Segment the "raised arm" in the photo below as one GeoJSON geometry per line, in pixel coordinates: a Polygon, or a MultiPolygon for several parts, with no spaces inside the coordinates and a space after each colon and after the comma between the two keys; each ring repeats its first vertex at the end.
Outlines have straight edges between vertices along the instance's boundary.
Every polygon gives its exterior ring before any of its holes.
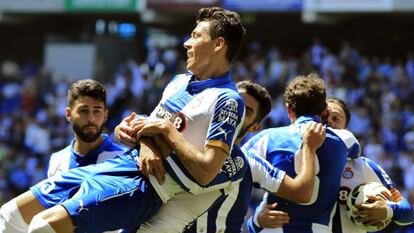
{"type": "MultiPolygon", "coordinates": [[[[259,184],[260,186],[268,191],[273,192],[277,195],[291,201],[296,202],[305,203],[310,201],[312,196],[315,176],[315,163],[316,151],[321,145],[325,138],[325,128],[320,124],[313,122],[307,127],[303,135],[303,145],[301,150],[302,156],[302,168],[295,178],[288,176],[284,172],[273,166],[261,157],[255,155],[249,159],[249,163],[252,168],[252,175],[255,183],[259,184]]],[[[250,218],[247,224],[250,232],[258,232],[263,228],[274,228],[284,224],[289,221],[288,213],[275,210],[274,208],[277,203],[266,205],[262,204],[261,208],[256,209],[254,216],[250,218]]]]}
{"type": "Polygon", "coordinates": [[[299,171],[296,177],[292,178],[288,176],[285,176],[276,194],[276,195],[289,200],[300,203],[306,203],[310,201],[312,197],[314,185],[315,177],[315,167],[316,151],[322,144],[325,138],[325,127],[321,124],[312,122],[305,131],[303,135],[303,145],[300,151],[301,155],[301,166],[299,171]]]}

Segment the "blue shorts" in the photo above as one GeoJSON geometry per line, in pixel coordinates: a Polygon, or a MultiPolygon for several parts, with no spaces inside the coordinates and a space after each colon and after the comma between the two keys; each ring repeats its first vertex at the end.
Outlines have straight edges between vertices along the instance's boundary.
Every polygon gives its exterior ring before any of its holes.
{"type": "Polygon", "coordinates": [[[138,227],[141,223],[149,218],[158,210],[162,203],[159,197],[145,176],[140,172],[139,168],[134,159],[137,153],[128,152],[113,159],[108,160],[103,163],[72,169],[57,176],[51,177],[31,188],[32,192],[42,205],[48,208],[57,204],[61,204],[68,212],[72,220],[75,227],[75,232],[100,232],[125,228],[138,227]]]}

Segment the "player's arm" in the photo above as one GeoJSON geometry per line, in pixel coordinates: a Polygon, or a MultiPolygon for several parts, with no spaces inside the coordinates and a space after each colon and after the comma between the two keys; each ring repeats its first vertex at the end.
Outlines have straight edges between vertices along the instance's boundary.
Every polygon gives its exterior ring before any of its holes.
{"type": "Polygon", "coordinates": [[[414,213],[413,209],[411,205],[401,194],[398,189],[394,188],[390,190],[392,194],[395,201],[393,202],[387,202],[387,217],[391,217],[391,218],[396,224],[401,225],[408,225],[414,222],[414,213]]]}
{"type": "Polygon", "coordinates": [[[411,224],[414,220],[414,213],[412,207],[408,201],[404,198],[391,180],[387,173],[377,164],[371,160],[367,158],[363,158],[365,162],[364,165],[364,178],[366,182],[372,181],[381,183],[391,191],[393,201],[386,201],[382,198],[377,196],[370,195],[369,199],[373,202],[369,204],[363,204],[356,207],[360,210],[355,214],[362,216],[362,217],[356,221],[366,222],[369,225],[374,225],[386,219],[391,219],[399,225],[406,225],[411,224]]]}
{"type": "MultiPolygon", "coordinates": [[[[131,113],[130,115],[124,118],[120,124],[116,126],[115,131],[115,136],[118,141],[130,147],[135,147],[139,142],[140,149],[139,153],[140,164],[140,168],[143,174],[147,175],[154,175],[157,179],[160,184],[164,183],[165,177],[165,169],[164,165],[163,160],[162,148],[160,148],[161,140],[159,136],[149,137],[141,137],[139,141],[136,135],[138,130],[135,125],[136,125],[139,119],[144,119],[144,117],[138,117],[136,113],[131,113]]],[[[166,156],[167,154],[163,155],[166,156]]]]}
{"type": "Polygon", "coordinates": [[[138,136],[161,134],[169,146],[175,153],[182,164],[193,178],[201,185],[207,185],[218,174],[230,152],[232,145],[240,127],[244,117],[244,104],[242,99],[238,93],[222,93],[217,99],[214,105],[208,110],[211,118],[206,137],[204,148],[201,150],[188,141],[174,126],[170,121],[155,121],[151,122],[147,121],[145,126],[138,132],[138,136]]]}
{"type": "Polygon", "coordinates": [[[269,162],[257,155],[255,150],[250,150],[246,152],[250,155],[248,159],[252,172],[253,182],[269,192],[275,193],[278,196],[289,200],[295,202],[305,203],[310,201],[313,193],[315,174],[315,163],[316,151],[324,141],[325,137],[325,128],[320,124],[312,122],[304,132],[303,137],[303,143],[301,151],[301,168],[295,179],[285,174],[285,172],[271,165],[269,162]]]}
{"type": "MultiPolygon", "coordinates": [[[[325,138],[325,128],[320,124],[312,122],[305,131],[303,135],[302,160],[303,165],[301,170],[295,178],[291,178],[282,171],[275,167],[259,156],[254,156],[248,159],[252,172],[253,182],[259,184],[261,188],[263,188],[270,192],[272,192],[279,196],[291,201],[304,203],[310,201],[312,196],[315,176],[314,169],[316,151],[321,145],[325,138]]],[[[247,223],[250,232],[260,232],[264,228],[275,228],[281,226],[289,221],[288,213],[276,210],[277,203],[269,204],[262,202],[261,206],[256,209],[254,214],[247,223]]]]}
{"type": "Polygon", "coordinates": [[[314,185],[315,177],[315,167],[316,151],[322,144],[325,138],[325,128],[322,124],[318,123],[312,122],[305,131],[303,135],[303,143],[301,151],[302,155],[302,165],[299,172],[295,178],[292,178],[288,176],[285,176],[276,194],[277,196],[297,202],[302,203],[306,203],[310,201],[312,197],[314,185]]]}
{"type": "Polygon", "coordinates": [[[189,173],[196,181],[202,185],[207,185],[219,172],[224,162],[228,155],[228,152],[221,149],[222,148],[206,145],[204,151],[200,150],[191,143],[186,140],[170,121],[162,120],[164,121],[149,121],[141,120],[141,125],[136,127],[140,128],[137,135],[139,138],[143,136],[150,136],[152,137],[158,134],[162,135],[166,142],[176,154],[189,173]]]}

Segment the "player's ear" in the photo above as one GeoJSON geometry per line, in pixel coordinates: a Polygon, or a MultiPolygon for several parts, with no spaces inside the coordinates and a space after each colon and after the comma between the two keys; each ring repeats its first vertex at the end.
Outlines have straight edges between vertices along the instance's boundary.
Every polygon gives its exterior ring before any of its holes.
{"type": "Polygon", "coordinates": [[[218,38],[214,40],[216,40],[215,45],[215,51],[217,51],[221,49],[225,46],[225,39],[222,37],[218,37],[218,38]]]}
{"type": "Polygon", "coordinates": [[[71,123],[71,108],[70,107],[66,107],[65,110],[65,117],[69,123],[70,121],[71,123]]]}
{"type": "Polygon", "coordinates": [[[285,106],[287,110],[288,114],[288,118],[292,121],[292,119],[296,118],[295,117],[295,113],[294,113],[292,108],[291,107],[287,102],[285,105],[285,106]]]}
{"type": "Polygon", "coordinates": [[[322,123],[327,124],[329,119],[330,109],[329,107],[326,107],[326,109],[322,111],[321,115],[321,119],[322,123]]]}
{"type": "Polygon", "coordinates": [[[104,120],[105,124],[108,118],[108,112],[109,112],[108,108],[105,107],[104,114],[104,120]]]}

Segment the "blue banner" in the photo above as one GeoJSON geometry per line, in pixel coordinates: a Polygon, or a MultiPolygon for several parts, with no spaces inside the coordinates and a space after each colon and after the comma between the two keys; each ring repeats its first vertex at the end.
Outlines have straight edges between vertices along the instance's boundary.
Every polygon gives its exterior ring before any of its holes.
{"type": "Polygon", "coordinates": [[[303,6],[303,0],[223,0],[222,2],[224,8],[237,11],[247,11],[251,12],[262,11],[301,11],[303,6]]]}

